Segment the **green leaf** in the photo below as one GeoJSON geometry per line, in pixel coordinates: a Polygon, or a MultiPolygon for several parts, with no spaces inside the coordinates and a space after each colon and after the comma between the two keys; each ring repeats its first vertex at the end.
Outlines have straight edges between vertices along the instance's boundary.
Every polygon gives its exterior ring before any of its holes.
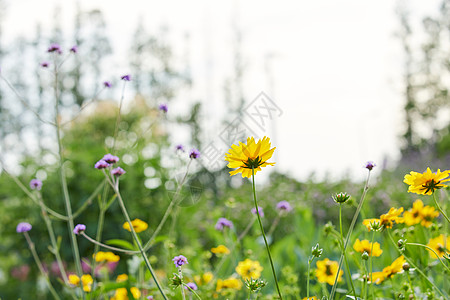
{"type": "Polygon", "coordinates": [[[107,246],[108,245],[111,245],[121,247],[130,250],[138,250],[129,242],[124,240],[118,239],[113,239],[106,241],[107,246]]]}

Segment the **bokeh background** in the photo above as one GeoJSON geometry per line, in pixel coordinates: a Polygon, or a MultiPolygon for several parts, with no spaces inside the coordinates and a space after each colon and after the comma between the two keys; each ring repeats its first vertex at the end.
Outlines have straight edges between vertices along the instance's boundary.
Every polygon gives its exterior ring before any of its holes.
{"type": "MultiPolygon", "coordinates": [[[[127,169],[127,179],[121,188],[130,198],[130,212],[139,212],[154,227],[165,209],[170,190],[183,172],[186,158],[174,151],[175,145],[182,144],[188,149],[195,147],[207,154],[213,144],[218,157],[223,157],[233,139],[220,136],[237,119],[248,125],[247,132],[270,136],[276,148],[276,166],[261,175],[261,182],[273,184],[260,200],[267,204],[286,199],[300,203],[296,224],[305,227],[300,218],[310,220],[311,236],[297,246],[307,249],[317,235],[312,224],[336,219],[335,213],[328,211],[332,191],[346,190],[357,193],[366,174],[363,164],[371,159],[378,165],[374,175],[379,185],[372,193],[379,204],[373,212],[382,212],[389,206],[409,199],[401,182],[403,175],[411,170],[423,171],[426,167],[446,169],[450,168],[450,2],[445,0],[421,1],[381,1],[370,3],[353,0],[296,1],[276,3],[269,1],[235,1],[213,2],[204,0],[151,2],[142,0],[124,1],[0,0],[0,92],[0,151],[2,167],[25,183],[35,177],[44,181],[44,198],[58,211],[64,210],[55,170],[57,161],[54,129],[37,118],[33,111],[46,121],[54,119],[51,69],[42,68],[40,63],[52,60],[46,51],[51,42],[62,45],[65,56],[73,45],[78,45],[78,54],[69,55],[62,70],[61,118],[66,124],[63,137],[70,188],[76,211],[102,180],[102,175],[92,171],[92,166],[111,147],[118,102],[123,95],[124,112],[119,133],[118,152],[127,169]],[[262,129],[253,123],[247,109],[262,93],[279,108],[262,129]],[[168,114],[161,114],[157,107],[164,102],[169,108],[168,114]],[[125,85],[119,77],[129,73],[133,80],[125,85]],[[103,81],[111,81],[112,89],[103,89],[103,81]],[[394,179],[398,187],[388,186],[394,179]]],[[[14,231],[16,221],[39,221],[39,212],[3,171],[0,176],[0,226],[1,238],[0,283],[4,286],[0,294],[18,296],[17,287],[26,283],[31,292],[37,288],[34,281],[22,281],[23,256],[31,258],[14,231]]],[[[242,208],[242,219],[249,203],[240,202],[250,190],[243,180],[229,177],[222,159],[209,163],[206,155],[193,168],[184,209],[196,216],[204,230],[224,213],[214,205],[226,203],[229,215],[236,206],[242,208]],[[229,187],[238,189],[231,194],[229,187]]],[[[117,205],[111,207],[105,239],[117,236],[114,226],[123,222],[117,205]]],[[[215,244],[194,230],[188,234],[191,248],[215,244]]],[[[98,211],[93,209],[81,215],[79,221],[95,227],[98,211]]],[[[193,221],[188,215],[177,220],[183,225],[193,221]]],[[[177,237],[177,245],[189,244],[181,237],[177,237]]],[[[82,250],[88,251],[92,245],[81,243],[82,250]]],[[[70,257],[70,249],[63,249],[64,256],[70,257]]],[[[66,228],[61,226],[59,233],[64,236],[66,228]]],[[[45,243],[38,249],[46,251],[45,243]]]]}

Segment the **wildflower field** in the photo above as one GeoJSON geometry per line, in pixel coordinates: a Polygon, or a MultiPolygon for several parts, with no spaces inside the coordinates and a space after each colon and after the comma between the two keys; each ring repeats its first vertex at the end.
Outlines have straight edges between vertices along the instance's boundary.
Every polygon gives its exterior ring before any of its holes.
{"type": "MultiPolygon", "coordinates": [[[[78,48],[63,49],[58,43],[48,47],[48,61],[40,65],[51,79],[48,88],[53,97],[52,113],[33,115],[50,130],[54,150],[24,157],[20,173],[11,172],[3,162],[0,184],[1,248],[0,257],[0,299],[309,299],[450,299],[450,268],[449,203],[450,165],[431,165],[425,160],[423,169],[409,169],[401,165],[389,171],[373,161],[356,162],[367,179],[360,183],[343,177],[340,181],[316,180],[299,181],[272,170],[277,163],[274,158],[277,148],[268,137],[248,137],[230,142],[227,152],[220,158],[225,166],[213,171],[202,166],[202,150],[196,145],[174,143],[167,125],[176,119],[167,103],[147,103],[137,96],[129,110],[122,110],[123,93],[134,79],[129,73],[112,82],[104,81],[96,97],[68,118],[60,107],[67,62],[77,56],[78,48]],[[97,97],[114,84],[120,85],[122,93],[114,96],[119,102],[97,101],[97,97]],[[259,180],[264,172],[271,173],[267,180],[259,180]]],[[[33,112],[4,72],[0,78],[24,105],[33,112]]],[[[300,168],[293,159],[292,168],[300,168]]]]}

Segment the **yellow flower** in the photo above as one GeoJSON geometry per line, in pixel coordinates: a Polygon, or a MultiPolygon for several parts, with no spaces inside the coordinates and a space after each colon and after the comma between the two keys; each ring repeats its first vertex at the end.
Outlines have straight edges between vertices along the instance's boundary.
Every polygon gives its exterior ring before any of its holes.
{"type": "Polygon", "coordinates": [[[387,228],[392,228],[393,224],[393,222],[399,223],[403,223],[404,219],[398,216],[404,211],[403,207],[401,207],[397,209],[393,207],[389,210],[389,212],[381,215],[379,219],[364,219],[363,223],[369,231],[371,230],[371,226],[370,224],[374,222],[379,222],[381,227],[382,226],[383,226],[387,228]]]}
{"type": "Polygon", "coordinates": [[[254,137],[249,137],[246,144],[239,142],[239,145],[232,145],[230,150],[226,154],[225,160],[229,162],[228,167],[231,168],[237,168],[236,170],[230,171],[230,176],[242,173],[242,177],[250,178],[252,175],[252,169],[253,167],[255,175],[259,171],[261,171],[261,167],[265,167],[269,165],[274,165],[275,163],[266,162],[272,157],[275,147],[270,149],[271,145],[270,140],[267,136],[255,143],[254,137]]]}
{"type": "Polygon", "coordinates": [[[117,276],[116,281],[117,282],[123,282],[128,280],[128,275],[126,274],[121,274],[117,276]]]}
{"type": "Polygon", "coordinates": [[[318,300],[316,296],[312,296],[314,297],[308,297],[310,298],[305,297],[301,300],[318,300]]]}
{"type": "Polygon", "coordinates": [[[106,252],[98,251],[96,255],[93,255],[93,257],[95,257],[96,262],[105,262],[103,261],[112,262],[116,262],[120,260],[120,256],[113,254],[115,253],[110,252],[106,252]]]}
{"type": "Polygon", "coordinates": [[[229,289],[240,290],[242,287],[242,283],[239,279],[232,277],[227,278],[229,279],[223,279],[225,280],[219,279],[218,279],[216,287],[216,290],[217,292],[222,290],[223,289],[229,289]]]}
{"type": "Polygon", "coordinates": [[[413,203],[413,207],[407,211],[405,211],[403,215],[405,223],[409,226],[411,226],[417,224],[421,222],[421,212],[424,206],[422,200],[418,199],[413,203]]]}
{"type": "Polygon", "coordinates": [[[91,276],[92,275],[86,274],[82,275],[81,280],[78,276],[74,274],[70,274],[68,279],[70,284],[75,286],[79,286],[80,282],[81,281],[83,288],[84,291],[86,292],[90,292],[92,287],[93,279],[91,276]]]}
{"type": "Polygon", "coordinates": [[[214,278],[214,276],[212,272],[205,272],[202,276],[198,275],[194,276],[194,279],[198,285],[202,285],[207,284],[214,278]]]}
{"type": "MultiPolygon", "coordinates": [[[[450,236],[447,237],[445,243],[444,240],[444,235],[442,234],[438,236],[438,237],[430,239],[428,244],[426,245],[431,248],[442,258],[446,252],[446,251],[450,252],[450,236]]],[[[428,250],[431,257],[435,259],[437,259],[436,255],[432,252],[433,251],[428,250]]]]}
{"type": "Polygon", "coordinates": [[[425,206],[422,211],[421,213],[422,221],[421,220],[421,225],[425,227],[429,227],[432,225],[432,221],[439,216],[439,212],[435,210],[435,208],[431,206],[425,206]]]}
{"type": "Polygon", "coordinates": [[[384,268],[382,272],[373,272],[372,276],[374,284],[379,284],[385,280],[386,279],[390,278],[395,274],[403,271],[403,265],[406,261],[403,255],[398,258],[390,265],[384,268]]]}
{"type": "Polygon", "coordinates": [[[211,252],[215,254],[225,254],[225,255],[230,253],[230,251],[227,247],[223,245],[219,245],[218,247],[212,248],[211,247],[211,252]]]}
{"type": "MultiPolygon", "coordinates": [[[[336,277],[339,266],[338,262],[334,261],[330,261],[327,257],[326,259],[317,262],[316,277],[320,283],[327,283],[332,286],[335,282],[336,277]]],[[[338,278],[339,283],[342,279],[343,272],[344,271],[340,270],[338,278]]]]}
{"type": "MultiPolygon", "coordinates": [[[[139,233],[146,230],[148,228],[148,224],[145,222],[141,220],[136,218],[135,220],[131,221],[131,223],[136,233],[139,233]]],[[[123,224],[123,228],[131,232],[131,230],[128,222],[126,222],[123,224]]]]}
{"type": "Polygon", "coordinates": [[[420,173],[412,171],[404,176],[404,183],[409,184],[408,192],[415,193],[423,195],[430,195],[437,189],[442,188],[447,186],[441,183],[445,182],[450,181],[450,178],[446,178],[450,175],[450,170],[445,171],[441,172],[439,168],[434,174],[428,167],[424,173],[420,173]]]}
{"type": "MultiPolygon", "coordinates": [[[[116,289],[114,296],[110,299],[113,300],[129,300],[128,296],[128,292],[126,288],[118,288],[120,289],[116,289]]],[[[141,297],[141,293],[139,289],[135,287],[131,287],[130,290],[130,291],[134,299],[138,299],[141,297]]]]}
{"type": "MultiPolygon", "coordinates": [[[[357,239],[354,244],[353,247],[355,251],[362,253],[367,252],[370,256],[372,249],[372,242],[371,244],[368,240],[364,240],[360,241],[361,240],[357,239]]],[[[376,243],[373,243],[373,256],[378,257],[382,254],[383,251],[380,249],[380,245],[378,242],[374,242],[376,243]]]]}
{"type": "Polygon", "coordinates": [[[235,268],[236,272],[243,278],[246,279],[254,278],[252,279],[257,279],[261,276],[261,272],[263,268],[258,261],[254,261],[249,259],[246,259],[246,260],[239,262],[237,267],[235,268]]]}

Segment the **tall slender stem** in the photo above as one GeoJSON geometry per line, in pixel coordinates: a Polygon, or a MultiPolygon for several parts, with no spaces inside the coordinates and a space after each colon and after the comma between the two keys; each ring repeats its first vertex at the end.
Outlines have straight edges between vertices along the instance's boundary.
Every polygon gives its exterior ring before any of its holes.
{"type": "MultiPolygon", "coordinates": [[[[181,290],[182,298],[184,300],[186,299],[185,294],[184,288],[183,284],[180,286],[181,290]]],[[[182,283],[183,281],[183,276],[181,267],[179,267],[178,270],[181,281],[182,283]]]]}
{"type": "Polygon", "coordinates": [[[371,291],[372,299],[375,299],[374,295],[373,280],[373,246],[375,234],[375,231],[373,231],[372,236],[371,244],[370,261],[370,287],[371,291]]]}
{"type": "Polygon", "coordinates": [[[431,194],[433,195],[433,197],[435,204],[437,208],[447,221],[448,222],[450,223],[450,219],[449,218],[442,209],[438,203],[437,199],[436,198],[435,193],[431,194]]]}
{"type": "MultiPolygon", "coordinates": [[[[353,217],[348,233],[347,233],[344,245],[344,253],[348,245],[349,240],[354,228],[355,224],[360,212],[365,199],[365,196],[368,190],[368,185],[370,177],[370,169],[368,173],[368,174],[360,201],[353,217]]],[[[331,292],[329,299],[334,299],[334,295],[336,290],[338,278],[340,271],[342,267],[342,263],[344,259],[344,255],[341,255],[339,262],[339,267],[337,272],[335,281],[333,286],[331,292]]]]}
{"type": "Polygon", "coordinates": [[[309,297],[309,293],[310,277],[310,266],[313,260],[314,260],[314,255],[312,258],[308,259],[307,276],[307,296],[306,298],[307,300],[311,299],[309,297]]]}
{"type": "Polygon", "coordinates": [[[279,296],[280,299],[283,299],[281,293],[278,283],[278,282],[274,266],[271,255],[270,250],[264,231],[259,211],[259,208],[257,203],[256,192],[255,184],[254,167],[252,167],[252,184],[255,208],[259,223],[262,235],[264,239],[265,244],[269,259],[271,265],[272,271],[279,296]]]}
{"type": "Polygon", "coordinates": [[[38,267],[41,273],[45,278],[47,282],[49,289],[51,293],[55,299],[59,300],[60,298],[54,289],[50,281],[50,279],[48,275],[45,271],[37,253],[35,249],[35,246],[28,234],[28,232],[23,232],[31,252],[36,264],[38,267]]]}
{"type": "MultiPolygon", "coordinates": [[[[59,111],[59,99],[58,76],[58,68],[55,59],[54,78],[54,86],[55,108],[55,118],[56,130],[58,146],[59,162],[60,164],[59,173],[63,191],[64,199],[68,221],[68,226],[70,233],[71,240],[71,244],[74,255],[74,261],[76,268],[77,275],[81,278],[82,272],[80,256],[78,247],[77,240],[73,232],[74,226],[71,204],[69,195],[67,182],[64,169],[64,165],[63,148],[61,138],[60,128],[59,111]]],[[[81,293],[84,300],[86,296],[82,287],[80,287],[81,293]]]]}
{"type": "Polygon", "coordinates": [[[115,192],[118,198],[121,209],[129,225],[131,232],[132,235],[135,241],[138,246],[145,263],[156,285],[164,299],[166,300],[168,299],[163,290],[161,286],[147,257],[139,239],[134,229],[129,216],[118,188],[118,185],[114,185],[116,186],[113,186],[115,192]]]}
{"type": "Polygon", "coordinates": [[[344,246],[343,230],[342,221],[342,203],[339,203],[339,216],[340,230],[340,234],[342,249],[342,254],[344,257],[344,261],[346,268],[346,277],[348,282],[347,283],[348,287],[351,288],[354,296],[354,299],[357,299],[355,290],[352,279],[351,278],[351,274],[349,266],[346,255],[346,249],[344,246]]]}

